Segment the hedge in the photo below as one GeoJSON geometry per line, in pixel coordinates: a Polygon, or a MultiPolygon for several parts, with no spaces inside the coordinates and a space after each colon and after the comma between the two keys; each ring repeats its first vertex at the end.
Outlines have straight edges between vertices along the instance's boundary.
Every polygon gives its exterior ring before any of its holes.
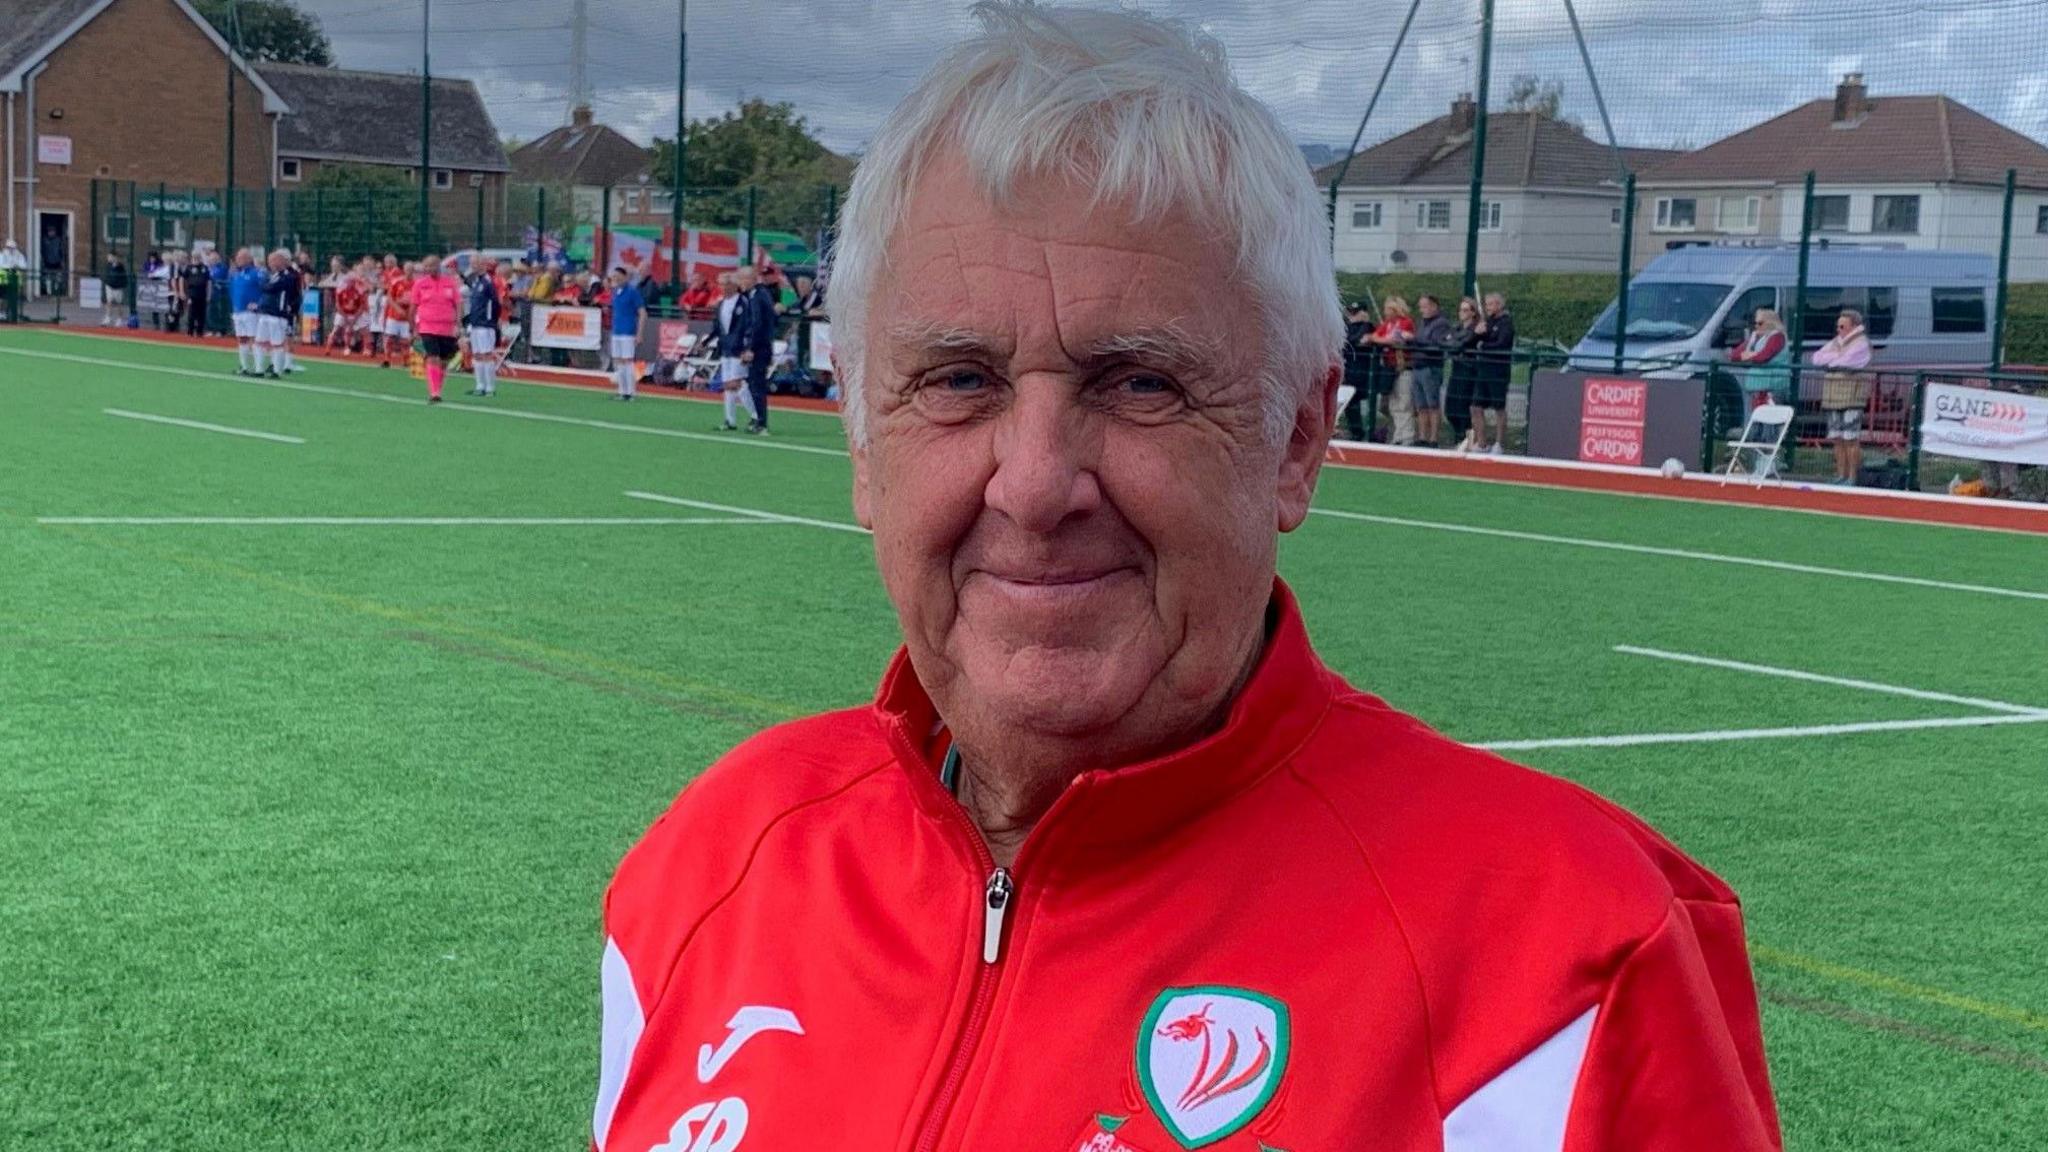
{"type": "MultiPolygon", "coordinates": [[[[1615,276],[1601,273],[1520,273],[1488,275],[1480,280],[1483,291],[1505,294],[1516,320],[1518,335],[1523,342],[1554,342],[1569,347],[1581,339],[1615,295],[1615,276]]],[[[2012,284],[2007,324],[2007,364],[2048,366],[2048,283],[2012,284]]],[[[1368,288],[1376,300],[1397,293],[1413,304],[1416,295],[1429,292],[1444,302],[1446,313],[1454,315],[1461,279],[1458,274],[1402,273],[1384,274],[1338,273],[1339,290],[1345,301],[1364,298],[1368,288]]]]}

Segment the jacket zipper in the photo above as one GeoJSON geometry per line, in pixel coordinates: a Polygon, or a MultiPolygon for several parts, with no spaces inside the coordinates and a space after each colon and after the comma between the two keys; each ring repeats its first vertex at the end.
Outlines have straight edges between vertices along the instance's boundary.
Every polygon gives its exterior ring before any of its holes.
{"type": "Polygon", "coordinates": [[[975,968],[969,1016],[950,1057],[947,1075],[931,1108],[916,1147],[918,1152],[935,1152],[954,1103],[964,1083],[966,1072],[992,1009],[1008,916],[1017,890],[1012,873],[1007,868],[996,867],[976,831],[977,855],[990,870],[983,888],[983,935],[980,962],[975,968]]]}

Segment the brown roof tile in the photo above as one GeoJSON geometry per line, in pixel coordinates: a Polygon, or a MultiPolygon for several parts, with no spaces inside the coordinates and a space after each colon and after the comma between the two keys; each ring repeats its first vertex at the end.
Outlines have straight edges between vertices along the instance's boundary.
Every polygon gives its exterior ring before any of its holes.
{"type": "MultiPolygon", "coordinates": [[[[1616,182],[1613,151],[1604,143],[1591,139],[1575,126],[1532,112],[1504,112],[1489,115],[1484,182],[1490,187],[1597,187],[1616,182]]],[[[1355,154],[1344,180],[1345,187],[1451,186],[1467,184],[1471,175],[1473,131],[1447,114],[1355,154]]],[[[1623,148],[1624,161],[1637,170],[1677,154],[1663,150],[1623,148]]],[[[1340,160],[1315,171],[1317,184],[1327,186],[1344,164],[1340,160]]]]}
{"type": "Polygon", "coordinates": [[[1812,170],[1819,181],[1830,183],[2000,183],[2007,168],[2018,168],[2022,182],[2037,186],[2048,183],[2048,148],[1943,95],[1873,97],[1865,114],[1846,124],[1835,124],[1833,100],[1821,99],[1802,104],[1772,119],[1664,163],[1643,174],[1643,183],[1793,181],[1812,170]]]}

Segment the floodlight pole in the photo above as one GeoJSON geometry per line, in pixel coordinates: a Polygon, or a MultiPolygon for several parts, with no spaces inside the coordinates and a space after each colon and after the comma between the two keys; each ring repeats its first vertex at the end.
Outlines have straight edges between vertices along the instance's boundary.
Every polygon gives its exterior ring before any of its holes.
{"type": "Polygon", "coordinates": [[[1477,270],[1480,218],[1483,205],[1483,179],[1488,128],[1488,108],[1494,25],[1495,0],[1483,0],[1481,22],[1481,48],[1479,74],[1477,79],[1472,173],[1468,201],[1468,220],[1465,251],[1465,271],[1462,295],[1477,297],[1477,270]]]}
{"type": "Polygon", "coordinates": [[[671,293],[679,306],[682,293],[680,263],[682,244],[684,183],[687,113],[687,0],[679,0],[679,39],[678,104],[675,141],[672,154],[671,273],[671,293]]]}
{"type": "Polygon", "coordinates": [[[430,181],[432,177],[431,158],[431,117],[432,111],[430,45],[431,13],[431,0],[422,0],[423,12],[422,35],[422,133],[416,237],[417,256],[427,255],[429,233],[428,222],[430,181]]]}

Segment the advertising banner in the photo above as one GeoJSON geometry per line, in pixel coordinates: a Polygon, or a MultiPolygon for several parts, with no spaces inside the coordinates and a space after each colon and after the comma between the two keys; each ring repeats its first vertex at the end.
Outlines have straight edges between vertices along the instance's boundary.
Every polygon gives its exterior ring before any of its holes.
{"type": "Polygon", "coordinates": [[[1644,432],[1648,406],[1648,381],[1597,377],[1585,379],[1581,395],[1579,459],[1586,462],[1635,466],[1643,466],[1644,432]]]}
{"type": "Polygon", "coordinates": [[[2008,463],[2048,465],[2048,397],[1946,384],[1929,383],[1926,387],[1920,432],[1922,451],[1947,456],[2008,463]]]}
{"type": "Polygon", "coordinates": [[[78,297],[80,310],[88,310],[105,307],[104,288],[102,279],[92,277],[84,277],[79,280],[78,297]]]}
{"type": "Polygon", "coordinates": [[[532,312],[532,329],[529,338],[533,347],[593,351],[599,350],[602,345],[602,315],[599,309],[568,306],[535,305],[532,312]]]}

